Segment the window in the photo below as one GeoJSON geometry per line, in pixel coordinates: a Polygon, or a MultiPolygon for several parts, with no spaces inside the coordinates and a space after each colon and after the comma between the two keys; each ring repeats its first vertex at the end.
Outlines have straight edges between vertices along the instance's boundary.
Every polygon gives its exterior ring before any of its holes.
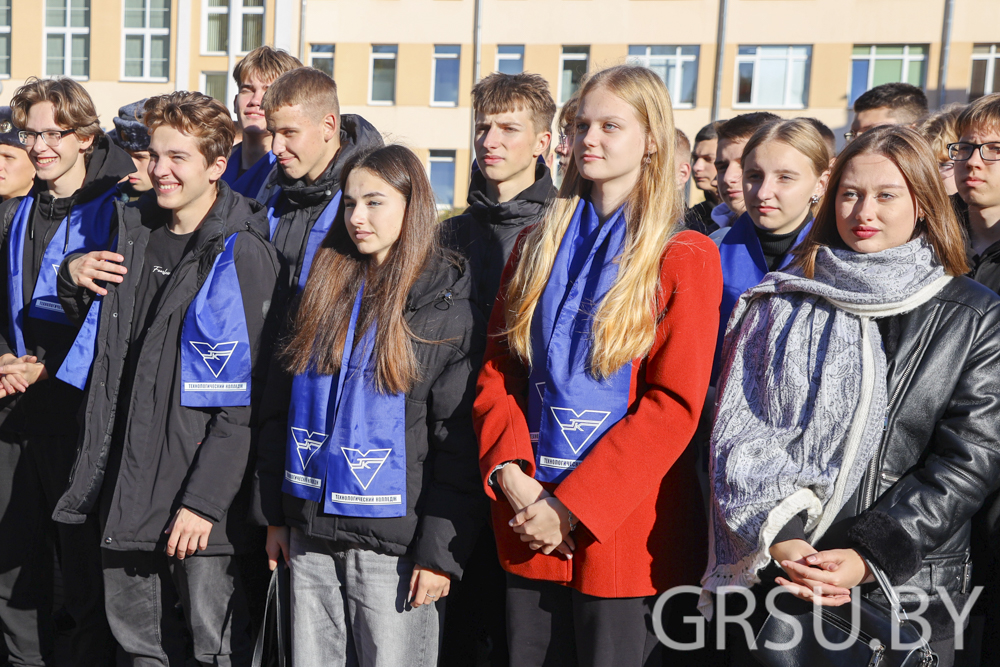
{"type": "Polygon", "coordinates": [[[928,47],[924,45],[860,45],[853,48],[851,86],[849,103],[851,107],[859,96],[871,88],[887,83],[896,82],[906,82],[921,88],[924,86],[928,47]]]}
{"type": "Polygon", "coordinates": [[[320,70],[332,77],[334,76],[334,66],[335,46],[332,44],[312,44],[310,51],[310,65],[315,68],[320,70]]]}
{"type": "Polygon", "coordinates": [[[564,104],[579,88],[583,78],[588,71],[589,51],[589,46],[564,46],[560,59],[559,104],[564,104]]]}
{"type": "Polygon", "coordinates": [[[46,0],[45,29],[46,76],[71,76],[75,78],[87,78],[89,74],[89,32],[90,4],[89,0],[46,0]]]}
{"type": "Polygon", "coordinates": [[[997,44],[981,44],[973,46],[972,65],[972,78],[970,87],[969,102],[973,101],[978,98],[991,93],[1000,92],[1000,59],[1000,49],[997,44]]]}
{"type": "Polygon", "coordinates": [[[124,30],[123,79],[150,79],[167,80],[169,73],[169,48],[170,0],[124,0],[124,30]]]}
{"type": "Polygon", "coordinates": [[[376,105],[393,105],[395,100],[396,61],[398,46],[394,45],[372,45],[370,60],[371,76],[369,103],[376,105]]]}
{"type": "Polygon", "coordinates": [[[228,104],[226,99],[228,76],[227,72],[202,72],[201,77],[201,90],[204,94],[214,98],[224,104],[228,104]]]}
{"type": "Polygon", "coordinates": [[[501,73],[510,75],[514,75],[522,73],[524,68],[524,46],[504,45],[498,46],[496,70],[501,73]]]}
{"type": "Polygon", "coordinates": [[[807,104],[811,46],[739,46],[736,62],[737,73],[735,106],[758,108],[805,108],[807,104]]]}
{"type": "Polygon", "coordinates": [[[430,180],[437,204],[439,209],[453,208],[454,202],[455,160],[456,150],[430,150],[430,180]]]}
{"type": "Polygon", "coordinates": [[[203,0],[203,24],[205,28],[202,35],[202,53],[224,55],[230,53],[230,6],[235,13],[233,17],[234,27],[238,32],[238,40],[234,53],[245,54],[263,44],[264,16],[264,0],[203,0]]]}
{"type": "Polygon", "coordinates": [[[12,0],[0,0],[0,78],[6,78],[10,76],[11,44],[11,6],[12,0]]]}
{"type": "Polygon", "coordinates": [[[460,57],[461,47],[456,45],[436,45],[433,58],[432,86],[431,105],[440,106],[457,106],[458,102],[459,89],[460,57]]]}
{"type": "Polygon", "coordinates": [[[697,82],[699,46],[630,46],[627,62],[652,69],[665,82],[675,107],[684,108],[694,106],[697,82]]]}

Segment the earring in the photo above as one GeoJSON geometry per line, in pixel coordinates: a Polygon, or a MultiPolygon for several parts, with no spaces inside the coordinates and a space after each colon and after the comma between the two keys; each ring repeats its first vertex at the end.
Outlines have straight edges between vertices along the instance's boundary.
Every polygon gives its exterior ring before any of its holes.
{"type": "Polygon", "coordinates": [[[651,159],[650,154],[647,154],[643,159],[643,165],[647,165],[651,163],[651,159]]]}
{"type": "Polygon", "coordinates": [[[810,202],[812,205],[816,205],[819,201],[819,199],[820,199],[818,195],[815,194],[811,197],[810,202]]]}

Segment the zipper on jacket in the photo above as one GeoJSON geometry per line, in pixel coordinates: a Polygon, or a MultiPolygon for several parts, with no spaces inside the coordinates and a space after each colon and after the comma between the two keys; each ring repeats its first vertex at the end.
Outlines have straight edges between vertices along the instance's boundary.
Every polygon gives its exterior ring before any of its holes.
{"type": "MultiPolygon", "coordinates": [[[[902,375],[887,404],[886,411],[886,427],[896,401],[907,383],[919,357],[920,357],[927,342],[927,333],[930,327],[931,320],[929,318],[924,324],[918,339],[918,346],[908,358],[902,375]]],[[[870,463],[864,478],[864,491],[862,495],[862,504],[861,511],[868,509],[874,504],[875,499],[876,481],[881,457],[885,443],[885,433],[882,438],[870,463]]]]}

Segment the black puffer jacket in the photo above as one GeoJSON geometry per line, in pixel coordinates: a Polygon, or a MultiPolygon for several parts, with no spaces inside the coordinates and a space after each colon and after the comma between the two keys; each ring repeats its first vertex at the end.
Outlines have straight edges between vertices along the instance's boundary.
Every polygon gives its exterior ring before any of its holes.
{"type": "MultiPolygon", "coordinates": [[[[263,384],[259,351],[280,267],[274,248],[265,239],[268,225],[261,205],[234,193],[220,180],[219,197],[200,228],[193,248],[173,271],[143,339],[127,401],[120,401],[133,327],[143,326],[134,320],[135,294],[151,230],[170,219],[151,196],[118,208],[118,253],[125,257],[123,264],[130,269],[121,285],[108,284],[109,293],[103,300],[95,357],[86,392],[84,419],[76,464],[67,489],[55,508],[54,519],[64,523],[82,523],[85,515],[96,510],[99,496],[106,521],[101,545],[108,549],[150,551],[164,548],[168,536],[163,533],[180,505],[215,523],[205,555],[232,553],[243,548],[250,487],[251,407],[195,408],[181,407],[180,356],[181,329],[188,309],[229,236],[239,232],[234,250],[254,369],[250,388],[259,397],[263,384]],[[113,449],[117,409],[130,405],[120,440],[113,449]]],[[[79,295],[68,290],[59,294],[65,307],[72,307],[79,295]]]]}
{"type": "MultiPolygon", "coordinates": [[[[47,435],[75,435],[77,431],[76,413],[83,395],[79,390],[54,377],[76,337],[76,328],[33,318],[24,317],[24,340],[27,353],[37,356],[45,365],[50,379],[38,383],[27,392],[0,400],[0,430],[24,434],[47,435]]],[[[35,286],[44,252],[58,228],[72,207],[91,201],[111,189],[116,189],[118,181],[136,170],[134,163],[129,155],[102,135],[96,142],[88,163],[83,186],[70,196],[56,199],[47,191],[44,181],[35,180],[36,201],[25,238],[23,262],[23,292],[25,303],[29,302],[35,286]]],[[[3,275],[9,275],[7,264],[7,230],[21,198],[17,198],[5,201],[0,209],[0,220],[3,224],[4,247],[0,247],[0,264],[3,268],[3,275]]],[[[10,333],[7,289],[0,289],[0,354],[14,352],[12,341],[7,340],[10,333]]]]}
{"type": "MultiPolygon", "coordinates": [[[[879,320],[888,363],[888,403],[883,440],[858,489],[816,548],[856,547],[883,568],[896,586],[905,583],[928,592],[931,606],[923,616],[932,622],[935,640],[953,636],[954,628],[936,588],[940,586],[950,593],[957,610],[963,609],[971,587],[970,545],[971,519],[989,495],[1000,486],[1000,296],[965,277],[953,279],[937,296],[911,312],[879,320]]],[[[917,608],[917,597],[902,595],[907,609],[917,608]]],[[[878,590],[867,593],[885,604],[878,590]]]]}
{"type": "Polygon", "coordinates": [[[415,352],[422,377],[406,395],[406,399],[407,515],[399,518],[356,518],[323,514],[318,504],[281,493],[288,435],[287,416],[291,385],[289,375],[272,370],[263,406],[257,468],[258,512],[267,525],[290,525],[305,531],[308,535],[342,543],[359,543],[391,556],[410,555],[418,564],[460,577],[479,530],[487,523],[487,499],[482,492],[478,466],[478,446],[470,414],[485,341],[485,322],[470,299],[472,284],[463,262],[444,256],[432,259],[410,292],[405,320],[416,337],[437,343],[417,343],[415,352]]]}
{"type": "Polygon", "coordinates": [[[451,218],[443,223],[443,241],[449,247],[465,255],[468,261],[475,288],[474,298],[487,321],[500,286],[501,275],[518,236],[522,229],[541,220],[547,205],[556,195],[547,166],[539,162],[536,166],[536,181],[512,200],[502,203],[493,202],[486,193],[486,179],[478,169],[473,173],[468,198],[469,206],[463,214],[451,218]]]}
{"type": "Polygon", "coordinates": [[[377,129],[362,117],[345,113],[341,118],[341,148],[322,176],[310,185],[303,180],[293,180],[286,178],[280,167],[276,165],[265,184],[260,200],[267,202],[279,188],[282,193],[275,207],[281,218],[272,241],[287,270],[283,282],[294,293],[294,286],[298,284],[309,233],[327,205],[341,188],[341,173],[348,160],[360,151],[383,145],[383,140],[377,129]]]}

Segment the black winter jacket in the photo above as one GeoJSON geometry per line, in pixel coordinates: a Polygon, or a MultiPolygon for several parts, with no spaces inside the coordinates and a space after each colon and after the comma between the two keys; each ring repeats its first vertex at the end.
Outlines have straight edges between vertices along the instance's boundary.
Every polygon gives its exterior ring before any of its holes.
{"type": "MultiPolygon", "coordinates": [[[[252,393],[258,397],[263,388],[260,348],[279,271],[278,257],[266,239],[267,223],[261,204],[234,193],[220,180],[218,198],[197,233],[195,245],[175,267],[145,333],[126,405],[130,405],[120,440],[112,447],[119,404],[119,390],[127,384],[128,350],[133,328],[144,324],[134,321],[135,294],[151,230],[170,219],[151,196],[118,208],[118,251],[129,271],[120,285],[109,284],[102,306],[95,358],[88,384],[77,460],[66,492],[58,502],[53,517],[62,523],[79,523],[100,504],[106,519],[101,546],[116,550],[156,551],[165,547],[167,536],[164,532],[179,507],[186,507],[214,523],[205,555],[232,553],[244,548],[250,485],[252,407],[214,408],[184,408],[180,402],[180,346],[182,325],[189,307],[230,235],[239,232],[234,251],[253,359],[252,393]],[[120,449],[120,460],[108,460],[113,449],[120,449]],[[105,479],[106,471],[118,469],[116,478],[105,479]]],[[[79,290],[64,290],[59,297],[69,311],[79,302],[79,290]]]]}
{"type": "MultiPolygon", "coordinates": [[[[937,296],[913,311],[879,320],[888,363],[888,403],[882,441],[859,487],[826,534],[816,545],[818,549],[853,547],[882,567],[895,585],[913,585],[929,594],[930,608],[922,615],[932,623],[934,640],[952,637],[954,628],[936,587],[940,586],[950,593],[957,610],[963,609],[971,589],[970,540],[972,518],[988,496],[1000,486],[1000,296],[965,277],[953,279],[937,296]]],[[[904,606],[912,610],[918,606],[916,596],[903,594],[904,606]]],[[[880,591],[874,590],[867,595],[886,605],[880,591]]]]}
{"type": "Polygon", "coordinates": [[[348,160],[360,151],[381,146],[384,142],[377,129],[360,116],[345,113],[341,118],[341,148],[325,172],[315,183],[308,185],[301,179],[293,181],[287,178],[279,166],[275,166],[264,186],[261,201],[268,201],[279,187],[282,193],[275,207],[281,219],[272,241],[287,271],[281,283],[290,289],[289,294],[293,294],[298,281],[310,231],[327,205],[341,188],[341,173],[348,160]]]}
{"type": "Polygon", "coordinates": [[[292,381],[288,374],[272,371],[261,411],[263,421],[258,449],[257,509],[264,524],[295,526],[311,536],[343,544],[360,544],[394,557],[408,554],[420,565],[460,577],[479,531],[487,524],[487,500],[481,489],[478,466],[478,447],[471,416],[476,381],[485,345],[485,321],[471,300],[472,282],[461,261],[445,256],[433,258],[409,293],[406,321],[415,336],[435,343],[417,343],[415,347],[421,378],[406,395],[405,411],[407,466],[407,515],[399,518],[358,518],[323,514],[320,504],[281,493],[288,435],[287,416],[292,381]]]}
{"type": "Polygon", "coordinates": [[[522,229],[539,221],[544,214],[548,203],[556,196],[548,167],[540,162],[536,167],[536,181],[512,200],[502,203],[493,202],[486,193],[486,178],[478,169],[473,173],[468,198],[469,207],[460,215],[443,222],[442,237],[445,244],[466,256],[475,287],[474,298],[487,322],[500,285],[501,275],[518,236],[522,229]]]}
{"type": "MultiPolygon", "coordinates": [[[[31,435],[62,435],[75,436],[77,432],[76,414],[83,396],[79,390],[54,377],[76,337],[77,328],[26,317],[24,321],[24,340],[27,353],[37,356],[45,365],[49,378],[34,385],[28,392],[0,399],[0,430],[31,435]]],[[[35,180],[36,200],[25,239],[23,262],[23,292],[25,303],[29,302],[35,286],[44,252],[60,224],[74,206],[85,203],[116,187],[119,180],[136,170],[129,154],[102,136],[96,140],[83,184],[72,196],[56,199],[48,192],[43,181],[35,180]]],[[[4,244],[0,249],[0,260],[4,275],[9,275],[7,243],[9,226],[21,200],[15,197],[0,205],[0,219],[3,225],[4,244]]],[[[16,353],[10,335],[7,289],[0,289],[0,354],[16,353]]]]}

